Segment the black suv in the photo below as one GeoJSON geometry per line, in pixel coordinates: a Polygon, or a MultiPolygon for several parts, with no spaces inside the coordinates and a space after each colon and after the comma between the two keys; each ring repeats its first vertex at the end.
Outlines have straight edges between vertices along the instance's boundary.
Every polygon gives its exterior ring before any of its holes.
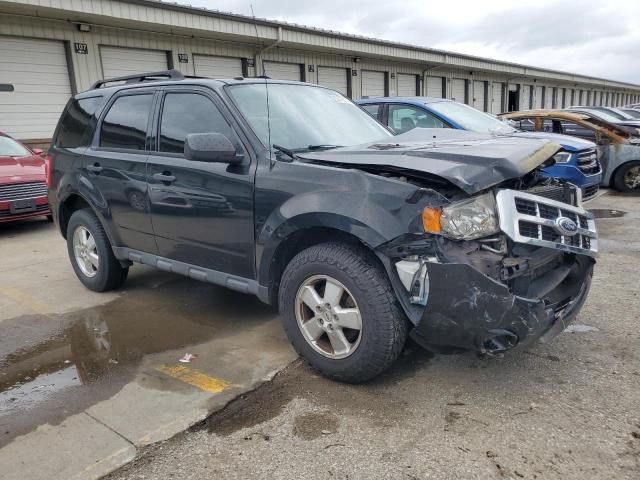
{"type": "Polygon", "coordinates": [[[187,78],[174,71],[105,80],[70,100],[57,128],[48,159],[49,197],[54,218],[67,241],[70,260],[80,281],[91,290],[104,291],[121,286],[133,261],[259,296],[263,302],[278,304],[286,333],[299,354],[323,374],[342,381],[361,382],[378,375],[398,357],[409,333],[420,344],[434,351],[475,351],[490,355],[558,334],[576,316],[588,292],[598,243],[593,217],[581,207],[580,191],[571,185],[541,177],[539,169],[549,165],[560,146],[539,140],[494,137],[460,131],[440,140],[438,130],[418,129],[397,137],[393,135],[343,95],[320,86],[259,78],[222,80],[187,78]]]}

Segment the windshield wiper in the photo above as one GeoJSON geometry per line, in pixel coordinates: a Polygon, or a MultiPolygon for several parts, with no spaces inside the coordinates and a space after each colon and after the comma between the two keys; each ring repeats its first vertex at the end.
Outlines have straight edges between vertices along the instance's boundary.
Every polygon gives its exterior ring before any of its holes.
{"type": "Polygon", "coordinates": [[[299,149],[302,150],[310,151],[325,150],[338,148],[342,147],[339,145],[322,144],[320,145],[311,145],[307,146],[307,148],[303,149],[299,149]]]}
{"type": "Polygon", "coordinates": [[[295,158],[295,154],[294,150],[275,144],[271,146],[276,150],[287,155],[293,159],[295,158]]]}

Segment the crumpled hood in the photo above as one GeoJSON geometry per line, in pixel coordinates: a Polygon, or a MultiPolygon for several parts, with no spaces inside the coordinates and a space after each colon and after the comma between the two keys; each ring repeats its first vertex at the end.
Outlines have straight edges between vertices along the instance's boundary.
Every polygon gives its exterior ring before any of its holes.
{"type": "Polygon", "coordinates": [[[450,129],[432,129],[416,128],[406,133],[377,142],[356,146],[318,152],[307,152],[296,155],[303,161],[308,161],[349,166],[381,168],[386,167],[395,170],[422,172],[440,177],[449,181],[467,193],[473,194],[507,180],[518,178],[535,169],[561,149],[560,145],[545,140],[519,137],[497,137],[487,134],[450,129]]]}
{"type": "Polygon", "coordinates": [[[40,156],[33,156],[17,157],[19,158],[12,157],[0,156],[0,181],[8,179],[12,181],[19,181],[20,179],[13,177],[24,177],[29,180],[33,180],[34,177],[45,175],[45,161],[40,156]]]}

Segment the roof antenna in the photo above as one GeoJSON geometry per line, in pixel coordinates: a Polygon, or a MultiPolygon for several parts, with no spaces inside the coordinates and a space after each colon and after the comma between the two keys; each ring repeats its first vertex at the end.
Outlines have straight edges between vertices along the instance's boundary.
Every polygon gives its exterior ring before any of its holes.
{"type": "MultiPolygon", "coordinates": [[[[271,138],[270,112],[269,99],[268,85],[264,61],[261,55],[260,56],[261,67],[263,78],[264,76],[266,98],[267,120],[268,145],[269,151],[269,156],[271,160],[273,158],[273,154],[271,138]]],[[[259,42],[260,39],[257,27],[257,22],[253,6],[254,5],[250,4],[251,11],[254,22],[254,26],[257,40],[259,42]]],[[[273,160],[272,165],[273,167],[273,160]]]]}

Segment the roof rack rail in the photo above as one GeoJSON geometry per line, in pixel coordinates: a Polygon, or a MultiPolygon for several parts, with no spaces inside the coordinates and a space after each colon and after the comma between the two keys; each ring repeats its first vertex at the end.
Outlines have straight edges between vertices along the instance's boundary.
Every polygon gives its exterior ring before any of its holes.
{"type": "Polygon", "coordinates": [[[115,82],[125,82],[125,84],[141,83],[147,81],[177,80],[181,80],[185,79],[184,75],[176,69],[172,69],[170,70],[132,75],[109,78],[95,82],[90,88],[90,90],[101,88],[107,84],[115,82]]]}

